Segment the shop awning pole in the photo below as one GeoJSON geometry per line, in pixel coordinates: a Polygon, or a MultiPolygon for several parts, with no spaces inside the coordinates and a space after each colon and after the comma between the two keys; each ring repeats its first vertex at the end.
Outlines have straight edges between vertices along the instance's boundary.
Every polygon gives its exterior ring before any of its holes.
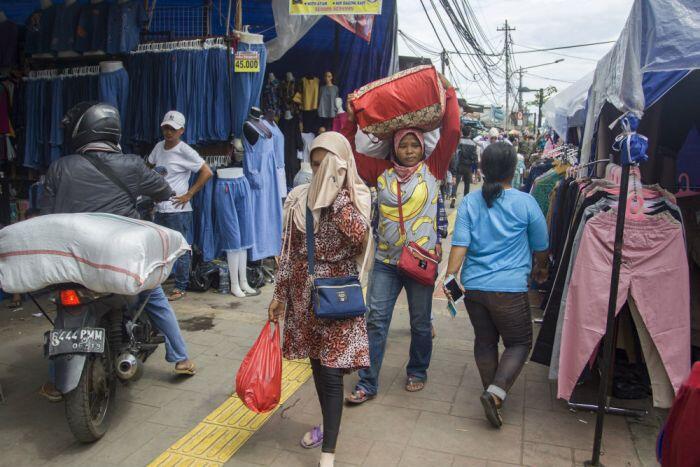
{"type": "Polygon", "coordinates": [[[228,2],[228,6],[226,24],[226,34],[227,38],[229,36],[230,28],[230,22],[232,6],[232,1],[234,0],[229,0],[228,2]]]}

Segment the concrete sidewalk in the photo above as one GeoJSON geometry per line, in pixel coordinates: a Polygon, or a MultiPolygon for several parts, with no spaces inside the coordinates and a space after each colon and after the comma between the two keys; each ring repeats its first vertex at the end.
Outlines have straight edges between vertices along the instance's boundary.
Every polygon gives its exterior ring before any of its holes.
{"type": "MultiPolygon", "coordinates": [[[[191,294],[175,305],[191,354],[199,367],[196,378],[178,379],[164,360],[162,348],[147,362],[144,376],[138,383],[117,387],[118,408],[108,434],[97,443],[85,446],[75,442],[66,425],[63,404],[50,404],[35,393],[47,377],[47,366],[41,354],[43,332],[50,327],[43,317],[34,317],[35,306],[26,304],[23,311],[9,311],[0,303],[0,380],[7,402],[0,405],[0,465],[142,466],[148,464],[197,425],[231,395],[238,366],[262,328],[272,290],[268,285],[261,296],[243,300],[214,293],[191,294]]],[[[491,466],[502,465],[563,466],[580,465],[590,457],[595,416],[585,413],[571,413],[563,402],[554,399],[554,387],[547,382],[545,367],[529,363],[509,396],[504,411],[505,426],[499,431],[493,430],[484,419],[479,399],[480,384],[472,352],[473,333],[463,308],[455,320],[445,310],[445,300],[435,299],[437,335],[427,388],[415,394],[403,390],[410,335],[406,302],[402,295],[396,308],[382,373],[380,394],[373,402],[345,409],[337,456],[337,465],[394,466],[491,466]]],[[[310,426],[320,422],[320,411],[312,382],[308,380],[228,462],[229,466],[316,466],[318,451],[306,451],[299,446],[299,439],[310,426]]],[[[654,465],[654,440],[658,427],[657,416],[651,415],[640,421],[611,416],[606,418],[603,461],[606,466],[654,465]]],[[[356,374],[345,378],[348,391],[356,381],[356,374]]],[[[646,401],[634,401],[637,407],[646,401]]]]}

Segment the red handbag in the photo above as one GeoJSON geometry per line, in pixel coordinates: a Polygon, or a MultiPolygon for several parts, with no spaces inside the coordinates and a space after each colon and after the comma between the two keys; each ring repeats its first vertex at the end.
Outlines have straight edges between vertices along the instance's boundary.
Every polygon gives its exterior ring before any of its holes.
{"type": "MultiPolygon", "coordinates": [[[[439,257],[414,242],[407,242],[403,247],[397,266],[400,272],[421,284],[427,286],[434,286],[438,273],[439,257]]],[[[407,238],[404,223],[402,205],[401,183],[398,183],[398,204],[400,231],[402,237],[407,238]]]]}

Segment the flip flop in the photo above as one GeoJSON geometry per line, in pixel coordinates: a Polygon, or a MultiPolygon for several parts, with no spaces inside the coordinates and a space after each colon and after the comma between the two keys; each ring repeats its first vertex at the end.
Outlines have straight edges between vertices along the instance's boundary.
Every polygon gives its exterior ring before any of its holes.
{"type": "Polygon", "coordinates": [[[171,293],[168,298],[168,301],[177,301],[183,298],[184,298],[186,293],[177,289],[174,289],[171,293]]]}
{"type": "Polygon", "coordinates": [[[196,368],[194,364],[195,363],[190,363],[190,365],[184,368],[177,368],[177,364],[175,368],[175,373],[179,375],[194,376],[196,373],[196,368]]]}
{"type": "Polygon", "coordinates": [[[406,387],[405,385],[405,390],[409,392],[417,392],[423,390],[425,386],[425,381],[419,379],[411,376],[407,378],[406,387]]]}
{"type": "Polygon", "coordinates": [[[347,403],[353,405],[359,405],[363,403],[376,397],[377,395],[369,394],[363,389],[356,388],[352,393],[345,398],[347,403]]]}
{"type": "Polygon", "coordinates": [[[484,412],[488,421],[496,428],[501,428],[502,424],[502,418],[500,412],[492,395],[488,391],[484,391],[480,397],[480,400],[484,409],[484,412]]]}
{"type": "Polygon", "coordinates": [[[323,441],[323,432],[321,426],[314,426],[311,430],[304,435],[300,441],[301,448],[309,449],[313,449],[318,447],[322,445],[323,441]],[[309,443],[305,442],[308,434],[311,442],[309,443]]]}
{"type": "Polygon", "coordinates": [[[20,301],[13,301],[7,306],[9,310],[10,309],[17,309],[22,307],[22,302],[20,301]]]}

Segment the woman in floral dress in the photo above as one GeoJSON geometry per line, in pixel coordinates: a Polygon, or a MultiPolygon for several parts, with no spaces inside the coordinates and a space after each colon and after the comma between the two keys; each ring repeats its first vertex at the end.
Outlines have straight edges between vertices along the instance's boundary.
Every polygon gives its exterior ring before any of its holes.
{"type": "Polygon", "coordinates": [[[311,147],[311,162],[314,175],[311,183],[297,187],[288,196],[284,211],[285,241],[280,261],[274,296],[269,308],[269,317],[273,322],[284,317],[284,331],[283,356],[288,359],[310,358],[316,387],[323,416],[323,425],[314,428],[303,436],[301,443],[304,448],[322,447],[320,467],[332,466],[343,407],[343,375],[370,365],[365,316],[348,319],[318,319],[313,312],[311,299],[312,282],[307,269],[306,225],[307,205],[314,216],[315,262],[315,275],[324,278],[357,275],[367,247],[371,202],[370,191],[359,178],[349,142],[340,133],[328,132],[316,137],[311,147]]]}

